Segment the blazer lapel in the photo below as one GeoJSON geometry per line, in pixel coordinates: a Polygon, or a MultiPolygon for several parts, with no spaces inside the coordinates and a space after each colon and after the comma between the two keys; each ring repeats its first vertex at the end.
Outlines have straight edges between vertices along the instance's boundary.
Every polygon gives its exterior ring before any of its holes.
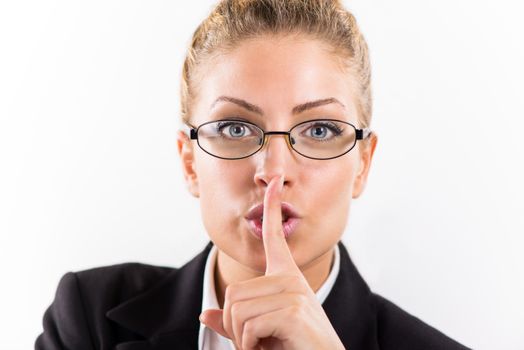
{"type": "MultiPolygon", "coordinates": [[[[179,269],[174,270],[156,286],[106,312],[107,317],[122,326],[146,338],[148,340],[125,342],[117,345],[115,350],[154,350],[197,349],[200,323],[198,318],[201,312],[204,270],[207,257],[213,244],[210,240],[203,251],[179,269]]],[[[346,348],[353,349],[378,349],[376,322],[376,311],[372,293],[352,262],[343,243],[339,240],[340,262],[339,274],[331,291],[322,305],[330,321],[346,348]]]]}
{"type": "Polygon", "coordinates": [[[379,349],[377,341],[377,335],[376,308],[373,295],[368,286],[359,273],[352,261],[342,241],[338,242],[340,254],[340,267],[339,274],[331,291],[322,305],[333,327],[336,331],[339,337],[347,349],[364,349],[368,350],[379,349]]]}
{"type": "Polygon", "coordinates": [[[174,270],[156,286],[121,304],[105,313],[107,317],[122,326],[148,339],[147,340],[126,342],[117,345],[115,350],[152,350],[197,349],[200,323],[198,318],[201,310],[203,287],[203,277],[206,260],[212,245],[211,240],[206,246],[203,251],[179,269],[174,270]]]}

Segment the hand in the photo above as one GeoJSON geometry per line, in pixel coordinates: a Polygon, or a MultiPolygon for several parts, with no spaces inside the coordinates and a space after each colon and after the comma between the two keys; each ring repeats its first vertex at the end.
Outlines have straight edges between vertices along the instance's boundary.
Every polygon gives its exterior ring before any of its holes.
{"type": "Polygon", "coordinates": [[[266,258],[266,271],[264,276],[228,285],[226,289],[223,310],[210,309],[203,312],[200,317],[201,322],[218,333],[234,342],[236,349],[248,350],[255,349],[345,349],[309,284],[293,259],[282,230],[281,197],[283,178],[275,177],[269,184],[264,197],[263,230],[263,241],[266,258]]]}

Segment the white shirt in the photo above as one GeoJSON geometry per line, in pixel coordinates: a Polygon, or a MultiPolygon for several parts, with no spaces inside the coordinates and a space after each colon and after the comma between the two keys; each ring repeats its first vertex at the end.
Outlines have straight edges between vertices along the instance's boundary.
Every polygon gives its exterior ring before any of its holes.
{"type": "MultiPolygon", "coordinates": [[[[216,295],[214,279],[214,274],[217,252],[218,251],[215,245],[213,245],[207,258],[204,274],[203,290],[202,311],[211,308],[220,309],[216,295]]],[[[224,337],[201,323],[199,331],[198,350],[234,350],[234,343],[229,339],[224,337]]],[[[339,273],[340,263],[339,248],[337,243],[334,248],[334,261],[328,277],[316,293],[317,300],[322,304],[331,290],[339,273]]]]}

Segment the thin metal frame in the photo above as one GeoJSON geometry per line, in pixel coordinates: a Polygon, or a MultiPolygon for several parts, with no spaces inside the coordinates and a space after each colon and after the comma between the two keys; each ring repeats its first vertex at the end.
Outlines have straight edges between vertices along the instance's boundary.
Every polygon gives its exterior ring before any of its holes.
{"type": "Polygon", "coordinates": [[[221,120],[217,120],[204,123],[197,127],[187,124],[190,128],[190,140],[196,140],[199,147],[206,153],[216,158],[228,160],[236,160],[248,158],[263,149],[267,143],[268,135],[287,135],[286,139],[288,144],[292,150],[306,158],[318,160],[328,160],[340,157],[351,151],[355,147],[357,140],[363,140],[370,136],[371,132],[372,132],[370,128],[357,129],[354,125],[348,122],[334,119],[316,119],[305,121],[295,125],[288,131],[265,131],[257,125],[251,122],[237,119],[225,119],[221,120]],[[293,147],[294,141],[291,137],[291,131],[302,124],[310,123],[316,121],[332,121],[349,125],[355,129],[355,135],[356,135],[354,144],[346,151],[338,156],[327,158],[317,158],[304,155],[293,147]],[[232,158],[220,157],[205,150],[200,144],[198,137],[198,132],[202,126],[213,123],[219,122],[238,122],[251,125],[263,132],[263,141],[258,149],[246,156],[237,158],[232,158]]]}

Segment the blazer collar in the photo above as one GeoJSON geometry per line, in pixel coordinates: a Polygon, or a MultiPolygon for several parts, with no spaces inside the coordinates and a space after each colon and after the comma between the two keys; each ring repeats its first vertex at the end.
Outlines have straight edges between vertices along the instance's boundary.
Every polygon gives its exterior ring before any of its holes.
{"type": "MultiPolygon", "coordinates": [[[[198,335],[200,323],[198,318],[201,312],[204,270],[207,257],[213,245],[211,240],[200,253],[180,268],[172,271],[160,282],[152,288],[120,304],[106,313],[107,317],[122,326],[148,339],[149,340],[127,342],[117,345],[116,350],[131,350],[198,349],[198,335]]],[[[340,256],[340,271],[331,291],[322,305],[330,321],[346,348],[361,349],[378,349],[376,329],[376,314],[372,294],[352,262],[344,245],[339,240],[340,256]]]]}

